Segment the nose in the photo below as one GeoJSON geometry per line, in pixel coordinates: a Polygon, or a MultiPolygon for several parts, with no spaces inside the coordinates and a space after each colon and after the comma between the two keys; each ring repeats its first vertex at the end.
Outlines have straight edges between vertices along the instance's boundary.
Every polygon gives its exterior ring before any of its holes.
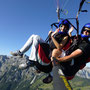
{"type": "Polygon", "coordinates": [[[85,34],[89,34],[86,30],[85,33],[85,34]]]}

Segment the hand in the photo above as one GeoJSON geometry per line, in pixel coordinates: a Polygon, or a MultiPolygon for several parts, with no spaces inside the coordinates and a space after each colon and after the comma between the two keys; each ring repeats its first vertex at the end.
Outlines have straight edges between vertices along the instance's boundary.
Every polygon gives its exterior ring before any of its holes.
{"type": "Polygon", "coordinates": [[[53,32],[50,30],[48,34],[49,35],[53,32]]]}
{"type": "Polygon", "coordinates": [[[70,38],[72,35],[71,34],[74,29],[74,27],[72,25],[71,28],[69,30],[69,34],[70,38]]]}
{"type": "Polygon", "coordinates": [[[62,63],[62,58],[64,57],[58,58],[60,57],[56,57],[56,58],[60,64],[61,61],[62,63]]]}
{"type": "Polygon", "coordinates": [[[52,38],[55,34],[54,31],[51,35],[52,38]]]}
{"type": "Polygon", "coordinates": [[[55,57],[51,57],[52,65],[58,65],[59,63],[59,62],[55,57]]]}

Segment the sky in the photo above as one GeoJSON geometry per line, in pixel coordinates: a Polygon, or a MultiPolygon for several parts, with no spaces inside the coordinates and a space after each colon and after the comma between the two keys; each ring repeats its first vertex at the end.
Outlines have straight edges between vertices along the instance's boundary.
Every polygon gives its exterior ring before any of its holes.
{"type": "MultiPolygon", "coordinates": [[[[32,34],[36,34],[38,35],[45,40],[48,35],[49,30],[50,32],[51,27],[50,25],[58,20],[56,10],[58,4],[65,12],[65,10],[69,12],[68,13],[66,16],[64,13],[60,13],[60,17],[65,19],[68,18],[75,18],[78,10],[79,6],[81,0],[0,0],[0,55],[10,55],[10,51],[15,51],[20,49],[25,43],[32,34]],[[57,5],[57,1],[59,1],[58,3],[57,5]]],[[[79,33],[84,24],[88,23],[90,18],[90,4],[84,3],[83,8],[81,8],[89,11],[87,13],[83,12],[80,13],[78,19],[79,17],[79,33]]],[[[74,20],[70,20],[75,27],[76,27],[76,21],[74,20]]],[[[26,54],[29,55],[30,53],[30,49],[26,54]]],[[[76,34],[75,29],[73,33],[74,34],[76,34]]],[[[88,65],[89,67],[90,65],[90,64],[88,65]]]]}

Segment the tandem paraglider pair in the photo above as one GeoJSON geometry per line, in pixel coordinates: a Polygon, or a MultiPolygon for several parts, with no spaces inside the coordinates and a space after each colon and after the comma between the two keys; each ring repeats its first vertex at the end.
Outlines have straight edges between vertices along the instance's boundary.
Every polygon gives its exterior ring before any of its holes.
{"type": "Polygon", "coordinates": [[[50,32],[50,36],[48,44],[37,35],[32,35],[28,40],[24,46],[19,50],[15,52],[11,52],[12,55],[15,56],[22,56],[30,47],[32,44],[32,48],[30,56],[27,62],[23,64],[19,65],[19,68],[24,69],[28,68],[27,67],[35,65],[37,68],[39,70],[46,73],[49,73],[49,76],[44,79],[43,82],[45,83],[49,83],[53,80],[52,69],[53,65],[52,64],[53,60],[53,56],[55,60],[56,58],[56,62],[59,61],[60,65],[63,67],[62,70],[65,75],[69,80],[72,79],[79,70],[80,69],[84,67],[89,60],[90,46],[89,40],[88,40],[90,36],[90,23],[84,25],[83,29],[82,27],[81,35],[78,35],[78,38],[75,36],[70,37],[68,33],[69,29],[70,29],[70,25],[67,20],[64,20],[57,25],[59,26],[58,29],[57,28],[55,32],[50,32]],[[73,48],[70,48],[71,47],[73,48]]]}

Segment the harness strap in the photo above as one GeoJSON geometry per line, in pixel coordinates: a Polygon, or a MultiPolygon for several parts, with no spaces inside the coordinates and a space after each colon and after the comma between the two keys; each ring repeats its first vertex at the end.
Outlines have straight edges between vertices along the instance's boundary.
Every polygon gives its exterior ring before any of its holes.
{"type": "Polygon", "coordinates": [[[66,49],[65,47],[65,51],[67,55],[72,52],[78,43],[78,38],[74,38],[73,40],[71,39],[69,40],[69,44],[68,42],[66,49]],[[72,43],[72,41],[73,41],[73,42],[72,43]]]}
{"type": "Polygon", "coordinates": [[[72,42],[71,38],[69,41],[63,48],[64,51],[68,49],[70,46],[72,42]]]}

